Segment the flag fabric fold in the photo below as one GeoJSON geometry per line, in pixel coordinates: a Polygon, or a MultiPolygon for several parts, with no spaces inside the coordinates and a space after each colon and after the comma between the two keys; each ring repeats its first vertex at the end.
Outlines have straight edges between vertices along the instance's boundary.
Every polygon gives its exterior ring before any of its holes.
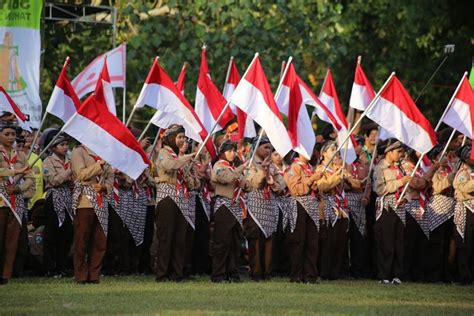
{"type": "Polygon", "coordinates": [[[301,91],[300,80],[296,73],[295,69],[292,63],[289,64],[287,72],[282,80],[282,86],[280,96],[276,101],[279,109],[288,109],[287,115],[288,117],[288,133],[293,145],[293,150],[304,156],[308,159],[311,159],[314,146],[316,141],[311,122],[301,91]]]}
{"type": "MultiPolygon", "coordinates": [[[[329,110],[332,113],[340,127],[337,131],[338,137],[338,143],[341,144],[348,135],[349,130],[347,122],[343,111],[341,107],[333,79],[332,74],[330,69],[328,69],[326,76],[320,95],[320,100],[329,110]]],[[[355,161],[357,157],[354,146],[354,142],[352,136],[350,136],[347,145],[347,154],[344,146],[341,150],[342,157],[346,157],[346,163],[350,164],[355,161]]]]}
{"type": "Polygon", "coordinates": [[[293,148],[291,141],[280,114],[258,56],[256,56],[230,98],[230,101],[243,111],[263,128],[276,151],[283,157],[293,148]]]}
{"type": "MultiPolygon", "coordinates": [[[[227,103],[226,99],[222,95],[212,81],[210,77],[206,56],[206,51],[203,47],[201,55],[201,63],[199,75],[196,92],[195,107],[196,113],[200,119],[208,133],[211,131],[217,120],[227,103]]],[[[229,106],[227,107],[213,132],[216,132],[224,128],[229,121],[233,119],[234,116],[229,106]]]]}
{"type": "Polygon", "coordinates": [[[79,99],[67,75],[67,68],[68,62],[62,69],[52,93],[46,109],[46,112],[51,114],[62,120],[64,122],[68,121],[76,112],[80,108],[81,104],[79,99]]]}
{"type": "MultiPolygon", "coordinates": [[[[238,132],[238,137],[239,139],[256,137],[256,133],[255,126],[253,120],[249,117],[241,110],[231,103],[230,102],[230,107],[233,113],[237,116],[238,132]]],[[[241,78],[236,64],[233,58],[230,61],[230,70],[229,75],[225,83],[223,95],[226,100],[229,100],[239,82],[241,78]]]]}
{"type": "MultiPolygon", "coordinates": [[[[448,110],[443,118],[443,122],[471,139],[473,138],[474,122],[474,92],[466,76],[463,76],[458,90],[454,96],[453,101],[448,105],[449,109],[448,110]]],[[[474,151],[471,151],[471,159],[474,159],[474,151]]]]}
{"type": "Polygon", "coordinates": [[[95,94],[97,99],[107,105],[108,110],[113,114],[116,115],[116,108],[114,95],[111,84],[110,78],[106,61],[104,61],[103,66],[96,85],[95,94]]]}
{"type": "Polygon", "coordinates": [[[18,123],[22,128],[26,130],[31,131],[31,128],[27,120],[27,118],[25,114],[19,108],[11,97],[1,85],[0,88],[0,111],[6,111],[11,113],[14,114],[17,119],[18,123]]]}
{"type": "Polygon", "coordinates": [[[95,95],[90,95],[84,102],[78,110],[76,115],[71,118],[63,127],[63,131],[89,148],[113,167],[121,171],[136,180],[148,166],[150,162],[146,154],[141,146],[127,127],[115,116],[107,110],[107,105],[96,98],[95,95]]]}
{"type": "Polygon", "coordinates": [[[378,124],[391,135],[396,138],[409,147],[421,153],[427,153],[437,142],[435,132],[430,123],[419,110],[414,102],[397,77],[393,75],[380,93],[380,96],[366,113],[369,118],[378,124]]]}
{"type": "MultiPolygon", "coordinates": [[[[167,128],[172,124],[181,124],[185,128],[186,136],[200,143],[204,141],[208,134],[194,110],[186,99],[181,93],[169,76],[159,64],[157,60],[155,59],[146,79],[135,106],[137,109],[147,105],[158,110],[153,118],[152,123],[161,128],[167,128]]],[[[215,147],[210,138],[205,145],[211,156],[215,157],[215,147]]]]}
{"type": "Polygon", "coordinates": [[[103,66],[105,55],[107,58],[107,64],[110,77],[111,87],[116,88],[125,88],[126,68],[126,44],[122,43],[121,45],[97,57],[73,79],[72,84],[77,94],[78,98],[82,98],[87,94],[94,91],[95,87],[103,66]]]}
{"type": "Polygon", "coordinates": [[[175,84],[180,92],[184,95],[185,89],[185,85],[187,69],[186,63],[184,63],[182,67],[181,71],[175,84]]]}
{"type": "Polygon", "coordinates": [[[364,111],[375,97],[375,93],[373,88],[370,82],[366,76],[360,64],[357,62],[355,73],[349,104],[349,106],[360,111],[364,111]]]}

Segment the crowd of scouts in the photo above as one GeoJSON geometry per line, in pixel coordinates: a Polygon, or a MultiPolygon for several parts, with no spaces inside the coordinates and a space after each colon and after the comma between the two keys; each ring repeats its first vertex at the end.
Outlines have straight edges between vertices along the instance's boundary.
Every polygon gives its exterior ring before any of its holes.
{"type": "MultiPolygon", "coordinates": [[[[426,155],[432,163],[409,176],[421,155],[394,139],[378,142],[378,127],[369,123],[355,139],[358,159],[348,166],[338,154],[334,131],[328,129],[319,137],[311,159],[293,152],[283,157],[274,151],[268,138],[255,139],[250,145],[232,140],[231,130],[215,138],[217,157],[212,159],[205,150],[196,156],[199,145],[187,140],[183,126],[173,125],[160,134],[153,149],[149,138],[141,143],[153,163],[136,181],[116,170],[88,148],[51,129],[44,130],[37,144],[32,144],[33,133],[20,130],[7,112],[0,120],[0,284],[7,284],[12,277],[32,273],[56,278],[72,276],[77,284],[99,283],[102,275],[155,274],[157,282],[190,280],[195,275],[209,274],[212,282],[239,282],[244,274],[254,281],[264,281],[276,276],[287,276],[291,282],[315,283],[344,278],[372,278],[383,284],[399,284],[403,281],[472,283],[474,270],[474,187],[470,139],[462,147],[463,135],[456,135],[443,152],[452,131],[447,128],[437,135],[440,143],[426,155]],[[49,154],[37,160],[36,152],[54,139],[49,154]],[[398,201],[406,183],[408,188],[402,200],[398,201]]],[[[141,131],[131,129],[138,136],[141,131]]]]}

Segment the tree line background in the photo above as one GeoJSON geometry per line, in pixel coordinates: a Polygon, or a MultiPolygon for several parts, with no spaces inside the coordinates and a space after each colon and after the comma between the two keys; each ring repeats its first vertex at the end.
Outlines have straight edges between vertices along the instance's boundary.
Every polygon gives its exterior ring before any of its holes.
{"type": "MultiPolygon", "coordinates": [[[[127,42],[127,113],[131,112],[155,55],[160,57],[160,62],[172,78],[176,79],[184,62],[188,63],[185,95],[193,104],[200,62],[200,50],[203,43],[207,44],[207,57],[212,77],[218,87],[222,89],[230,56],[234,56],[242,75],[257,50],[272,88],[276,89],[282,61],[292,55],[297,72],[318,94],[328,67],[332,69],[337,91],[345,113],[348,105],[357,56],[362,55],[362,67],[377,91],[393,69],[414,99],[444,56],[444,44],[455,44],[455,49],[416,105],[435,125],[450,98],[463,72],[470,69],[474,43],[474,2],[466,0],[456,1],[443,0],[401,1],[385,0],[284,0],[268,1],[246,0],[229,0],[209,1],[205,0],[131,1],[94,0],[90,1],[65,1],[61,2],[112,5],[117,8],[118,25],[116,43],[127,42]]],[[[71,80],[96,56],[112,48],[112,31],[110,27],[69,23],[58,23],[44,27],[43,46],[44,50],[41,83],[42,102],[45,108],[66,55],[72,57],[68,72],[71,80]]],[[[135,117],[135,125],[141,128],[152,115],[152,109],[140,110],[135,117]]],[[[117,108],[121,118],[121,90],[117,90],[117,108]]]]}

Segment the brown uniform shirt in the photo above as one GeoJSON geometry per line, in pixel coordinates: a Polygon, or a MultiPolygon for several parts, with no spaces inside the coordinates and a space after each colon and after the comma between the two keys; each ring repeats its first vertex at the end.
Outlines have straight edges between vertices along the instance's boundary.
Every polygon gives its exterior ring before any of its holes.
{"type": "MultiPolygon", "coordinates": [[[[11,150],[8,154],[2,146],[0,146],[0,150],[4,152],[10,160],[16,153],[17,159],[13,166],[14,170],[13,171],[8,163],[4,158],[3,155],[0,155],[0,178],[3,183],[8,183],[10,177],[14,177],[14,171],[15,170],[20,169],[28,165],[27,156],[22,152],[16,152],[16,150],[11,150]]],[[[14,181],[16,181],[18,187],[25,198],[29,198],[33,196],[35,191],[34,181],[34,177],[32,173],[29,173],[21,176],[24,180],[21,184],[19,180],[18,182],[19,175],[16,176],[14,181]]],[[[0,199],[0,207],[7,207],[3,199],[0,199]]]]}
{"type": "MultiPolygon", "coordinates": [[[[114,173],[111,166],[106,164],[102,166],[94,159],[95,153],[83,146],[78,146],[72,150],[71,166],[75,179],[84,185],[89,185],[98,184],[101,177],[104,177],[104,183],[107,189],[107,194],[111,194],[113,187],[114,173]]],[[[79,201],[78,208],[92,208],[92,205],[89,200],[85,195],[81,195],[79,201]]]]}
{"type": "Polygon", "coordinates": [[[312,190],[316,190],[318,189],[316,181],[310,181],[310,177],[312,176],[313,172],[312,168],[309,164],[304,164],[308,169],[305,171],[304,167],[296,160],[291,164],[290,168],[285,177],[291,196],[302,196],[310,194],[312,190]]]}
{"type": "Polygon", "coordinates": [[[373,188],[375,192],[378,196],[383,196],[387,194],[393,194],[398,190],[403,187],[403,183],[401,179],[397,179],[397,175],[398,173],[396,169],[392,167],[385,159],[382,159],[376,166],[374,170],[374,181],[373,188]]]}
{"type": "Polygon", "coordinates": [[[465,164],[463,164],[460,169],[457,173],[455,177],[453,182],[453,186],[455,190],[455,198],[459,201],[465,201],[470,200],[474,198],[474,173],[471,167],[465,164]]]}
{"type": "Polygon", "coordinates": [[[177,176],[178,170],[184,167],[192,159],[193,155],[188,155],[178,156],[174,155],[172,150],[169,146],[165,146],[159,150],[158,155],[156,162],[156,175],[155,180],[157,184],[162,182],[169,183],[175,185],[177,182],[177,176]]]}
{"type": "MultiPolygon", "coordinates": [[[[221,161],[216,162],[211,172],[211,182],[215,190],[215,195],[225,197],[232,199],[234,195],[235,181],[240,179],[243,174],[244,168],[245,170],[245,165],[242,165],[236,168],[232,168],[227,162],[221,161]]],[[[245,187],[244,181],[240,181],[240,186],[245,187]]]]}
{"type": "Polygon", "coordinates": [[[45,184],[45,190],[54,187],[58,187],[63,185],[72,184],[73,179],[72,176],[72,169],[69,160],[67,159],[64,161],[60,159],[57,155],[53,153],[44,160],[43,165],[44,176],[45,184]]]}

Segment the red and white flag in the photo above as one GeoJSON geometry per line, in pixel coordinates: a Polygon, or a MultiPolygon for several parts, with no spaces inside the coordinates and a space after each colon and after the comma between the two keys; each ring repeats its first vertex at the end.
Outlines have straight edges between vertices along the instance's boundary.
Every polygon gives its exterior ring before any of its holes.
{"type": "Polygon", "coordinates": [[[67,75],[66,71],[69,61],[66,62],[62,69],[53,91],[46,109],[46,112],[51,114],[62,120],[64,122],[68,121],[76,112],[80,108],[81,104],[79,99],[67,75]]]}
{"type": "Polygon", "coordinates": [[[185,62],[182,67],[181,71],[175,84],[180,92],[184,95],[185,90],[185,86],[187,67],[185,62]]]}
{"type": "Polygon", "coordinates": [[[252,62],[243,78],[240,81],[234,92],[229,100],[254,120],[263,128],[276,151],[282,156],[285,156],[293,147],[292,143],[281,117],[279,110],[276,104],[272,93],[259,59],[257,54],[252,62]]]}
{"type": "Polygon", "coordinates": [[[419,110],[414,102],[397,77],[394,74],[389,80],[380,93],[380,98],[376,100],[372,107],[366,111],[367,117],[375,122],[396,138],[409,147],[421,153],[427,153],[437,142],[435,132],[430,123],[419,110]]]}
{"type": "Polygon", "coordinates": [[[360,64],[361,63],[357,63],[355,73],[354,80],[350,97],[349,106],[353,108],[361,111],[365,111],[368,106],[375,96],[374,90],[370,82],[366,76],[360,64]]]}
{"type": "MultiPolygon", "coordinates": [[[[210,77],[206,56],[206,49],[202,48],[200,72],[197,84],[195,103],[195,109],[196,113],[200,119],[207,131],[210,132],[216,123],[217,119],[227,103],[227,102],[212,81],[210,77]]],[[[213,132],[216,132],[224,128],[227,123],[232,120],[234,116],[230,108],[228,106],[213,132]]]]}
{"type": "Polygon", "coordinates": [[[26,130],[31,131],[30,125],[28,123],[26,115],[23,113],[10,96],[2,86],[0,86],[0,111],[5,111],[14,114],[17,119],[18,123],[22,128],[26,130]]]}
{"type": "MultiPolygon", "coordinates": [[[[158,110],[150,121],[157,126],[163,128],[167,128],[173,124],[181,124],[185,129],[186,135],[197,142],[202,143],[208,134],[194,110],[186,99],[178,89],[167,73],[161,67],[156,59],[155,59],[146,79],[137,101],[135,107],[140,108],[147,105],[158,110]]],[[[215,157],[215,149],[211,139],[205,145],[211,156],[215,157]]]]}
{"type": "MultiPolygon", "coordinates": [[[[338,141],[340,145],[348,135],[348,125],[343,111],[342,110],[336,90],[331,71],[328,68],[326,76],[320,95],[320,99],[323,104],[327,107],[336,119],[341,128],[338,131],[338,141]]],[[[349,164],[356,160],[357,156],[355,152],[354,145],[353,141],[351,136],[348,142],[347,147],[347,155],[345,152],[345,146],[341,150],[342,157],[346,157],[346,163],[349,164]]]]}
{"type": "Polygon", "coordinates": [[[314,146],[316,141],[310,118],[301,92],[301,88],[297,74],[292,63],[290,64],[284,78],[282,78],[282,85],[280,94],[276,101],[279,109],[288,109],[288,113],[283,113],[288,116],[288,133],[292,142],[293,150],[304,156],[308,159],[311,159],[314,146]]]}
{"type": "MultiPolygon", "coordinates": [[[[107,107],[112,114],[116,115],[116,107],[115,103],[113,90],[112,90],[110,78],[108,70],[107,63],[104,61],[102,70],[97,81],[95,92],[96,98],[101,102],[106,103],[107,107]]],[[[103,58],[106,59],[106,57],[103,58]]]]}
{"type": "Polygon", "coordinates": [[[72,82],[72,84],[79,98],[83,98],[87,94],[94,91],[98,79],[103,67],[104,59],[104,55],[107,56],[107,64],[110,77],[111,87],[116,88],[125,88],[126,70],[126,44],[124,43],[120,45],[120,46],[97,57],[85,68],[76,76],[72,82]]]}
{"type": "Polygon", "coordinates": [[[108,111],[106,104],[96,99],[94,95],[90,95],[84,102],[78,110],[76,115],[69,120],[63,127],[63,131],[89,148],[113,167],[121,171],[129,176],[133,179],[137,179],[148,166],[150,162],[146,154],[136,139],[130,131],[118,118],[108,111]]]}
{"type": "MultiPolygon", "coordinates": [[[[471,139],[473,138],[474,122],[474,92],[465,74],[460,83],[459,88],[454,96],[453,101],[448,106],[449,108],[444,117],[443,122],[471,139]]],[[[471,159],[474,159],[474,151],[471,151],[471,159]]]]}
{"type": "MultiPolygon", "coordinates": [[[[252,118],[248,117],[244,112],[231,103],[230,102],[230,107],[233,113],[237,116],[238,132],[238,139],[247,138],[252,138],[256,136],[256,132],[254,123],[252,118]]],[[[229,74],[223,90],[223,95],[226,100],[229,100],[234,91],[241,79],[237,66],[233,58],[231,58],[229,68],[229,74]]]]}

